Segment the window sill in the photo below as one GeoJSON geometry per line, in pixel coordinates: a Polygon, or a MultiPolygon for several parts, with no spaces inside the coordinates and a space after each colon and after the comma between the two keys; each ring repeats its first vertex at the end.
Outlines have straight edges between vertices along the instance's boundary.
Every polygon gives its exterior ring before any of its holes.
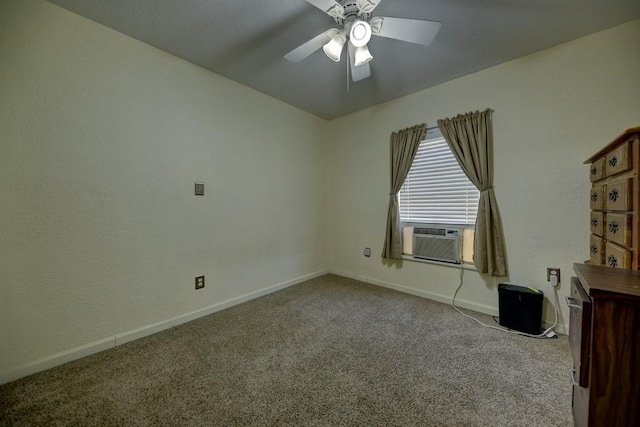
{"type": "MultiPolygon", "coordinates": [[[[431,264],[439,265],[454,268],[460,269],[460,264],[456,264],[426,259],[416,258],[410,255],[402,255],[402,259],[408,261],[431,264]]],[[[478,271],[474,264],[468,263],[463,263],[462,266],[465,270],[478,271]]]]}

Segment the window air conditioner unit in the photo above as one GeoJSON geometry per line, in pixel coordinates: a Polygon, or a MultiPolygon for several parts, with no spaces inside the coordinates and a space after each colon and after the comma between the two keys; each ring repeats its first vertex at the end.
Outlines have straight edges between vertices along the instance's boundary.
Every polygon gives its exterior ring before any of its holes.
{"type": "Polygon", "coordinates": [[[462,228],[440,227],[415,227],[413,233],[413,256],[417,258],[427,259],[459,264],[461,261],[460,257],[462,236],[462,228]]]}

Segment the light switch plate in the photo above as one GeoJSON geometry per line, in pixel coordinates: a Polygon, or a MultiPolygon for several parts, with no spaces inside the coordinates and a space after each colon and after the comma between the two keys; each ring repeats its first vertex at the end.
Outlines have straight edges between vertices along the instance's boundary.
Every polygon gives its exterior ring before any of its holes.
{"type": "Polygon", "coordinates": [[[198,195],[203,196],[204,194],[204,183],[200,182],[196,182],[195,185],[195,195],[198,195]]]}

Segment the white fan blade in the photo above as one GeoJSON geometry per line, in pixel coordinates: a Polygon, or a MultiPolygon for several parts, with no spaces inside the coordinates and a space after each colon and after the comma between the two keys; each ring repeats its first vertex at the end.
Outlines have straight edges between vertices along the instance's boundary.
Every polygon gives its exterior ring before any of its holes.
{"type": "Polygon", "coordinates": [[[373,12],[373,11],[382,0],[357,0],[357,6],[359,11],[363,13],[369,13],[373,12]]]}
{"type": "Polygon", "coordinates": [[[330,29],[320,34],[286,54],[284,58],[289,61],[295,63],[299,62],[307,57],[322,47],[331,40],[331,38],[339,31],[336,29],[330,29]]]}
{"type": "Polygon", "coordinates": [[[306,0],[307,2],[320,9],[326,13],[330,16],[336,18],[344,18],[344,7],[334,0],[306,0]]]}
{"type": "Polygon", "coordinates": [[[440,22],[434,21],[387,17],[373,17],[370,22],[373,34],[378,36],[400,40],[427,46],[432,43],[441,26],[440,22]]]}
{"type": "Polygon", "coordinates": [[[370,66],[368,62],[363,65],[358,66],[354,66],[355,60],[355,48],[351,42],[349,42],[348,45],[349,60],[352,79],[355,82],[365,79],[371,76],[370,66]]]}
{"type": "Polygon", "coordinates": [[[352,80],[355,82],[365,79],[371,76],[371,73],[369,63],[366,63],[366,64],[359,66],[356,67],[352,65],[351,68],[352,80]]]}

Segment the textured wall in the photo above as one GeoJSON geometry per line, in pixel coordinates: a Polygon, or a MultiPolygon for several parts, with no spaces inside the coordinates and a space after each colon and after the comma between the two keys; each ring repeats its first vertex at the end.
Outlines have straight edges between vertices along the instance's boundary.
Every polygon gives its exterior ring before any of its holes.
{"type": "MultiPolygon", "coordinates": [[[[379,257],[384,239],[389,183],[389,136],[392,131],[423,122],[435,124],[437,119],[479,109],[494,108],[495,190],[503,218],[510,277],[498,280],[539,287],[550,297],[553,293],[546,280],[546,267],[561,267],[560,298],[568,294],[573,263],[588,260],[588,167],[581,163],[626,128],[640,125],[640,48],[640,21],[636,21],[528,56],[330,122],[329,179],[331,235],[330,267],[332,271],[448,301],[459,283],[459,269],[405,261],[401,267],[384,265],[379,257]],[[373,256],[367,259],[361,255],[363,246],[372,246],[373,256]]],[[[462,304],[496,314],[498,299],[495,279],[482,277],[474,271],[467,271],[459,298],[462,304]]],[[[568,323],[565,308],[562,323],[568,323]]],[[[553,321],[552,310],[545,317],[553,321]]]]}
{"type": "Polygon", "coordinates": [[[0,6],[0,320],[0,374],[10,372],[56,354],[188,313],[230,299],[326,269],[325,212],[326,163],[322,120],[134,40],[43,1],[4,1],[0,6]],[[193,181],[205,181],[206,196],[193,196],[193,181]],[[194,276],[206,274],[206,289],[194,291],[194,276]]]}

